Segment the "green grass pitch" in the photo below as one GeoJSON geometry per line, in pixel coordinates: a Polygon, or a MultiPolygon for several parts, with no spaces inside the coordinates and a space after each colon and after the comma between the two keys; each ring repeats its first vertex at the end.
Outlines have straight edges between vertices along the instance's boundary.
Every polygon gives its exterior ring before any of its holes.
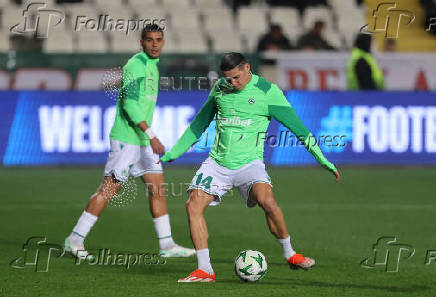
{"type": "MultiPolygon", "coordinates": [[[[436,296],[436,262],[425,265],[426,250],[436,250],[435,199],[436,168],[424,168],[346,167],[342,169],[343,180],[336,185],[333,176],[320,168],[269,168],[276,197],[283,210],[294,247],[298,251],[316,259],[317,266],[309,271],[291,271],[282,258],[280,246],[269,232],[261,208],[246,209],[237,191],[231,196],[226,196],[220,206],[207,208],[206,214],[212,263],[217,276],[217,282],[213,284],[178,284],[177,279],[183,277],[196,268],[196,258],[171,259],[164,265],[136,265],[129,268],[113,265],[75,265],[73,257],[65,256],[59,259],[51,259],[48,272],[36,272],[33,265],[14,269],[10,264],[12,260],[23,255],[22,244],[30,236],[45,236],[49,243],[61,243],[70,232],[90,196],[101,181],[102,168],[66,168],[0,168],[0,296],[199,296],[436,296]],[[374,269],[361,268],[360,262],[372,253],[371,248],[379,236],[397,236],[397,243],[412,245],[416,253],[409,259],[400,259],[398,272],[385,272],[381,266],[374,269]],[[254,249],[263,252],[269,265],[264,279],[257,283],[243,283],[234,275],[233,264],[238,252],[245,249],[254,249]]],[[[114,252],[154,253],[158,246],[142,184],[138,181],[138,195],[133,203],[125,207],[108,207],[88,237],[86,244],[90,251],[107,248],[114,252]]],[[[180,244],[191,247],[184,204],[186,198],[185,194],[179,197],[169,196],[168,203],[174,238],[180,244]]],[[[196,168],[182,168],[168,165],[165,172],[166,181],[174,183],[190,182],[196,168]]]]}

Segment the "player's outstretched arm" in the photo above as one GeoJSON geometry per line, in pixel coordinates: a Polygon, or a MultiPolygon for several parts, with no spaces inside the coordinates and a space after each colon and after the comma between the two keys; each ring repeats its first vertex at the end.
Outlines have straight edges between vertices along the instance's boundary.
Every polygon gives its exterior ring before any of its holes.
{"type": "Polygon", "coordinates": [[[281,106],[271,105],[268,107],[270,115],[286,127],[293,133],[296,135],[299,140],[303,142],[306,148],[314,157],[322,167],[328,170],[334,174],[336,178],[336,181],[339,181],[340,175],[337,169],[333,163],[329,162],[323,154],[314,137],[303,123],[296,113],[294,109],[290,106],[281,106]]]}
{"type": "Polygon", "coordinates": [[[192,122],[171,150],[167,151],[161,159],[162,162],[168,162],[178,158],[184,153],[200,138],[202,134],[207,128],[214,117],[216,112],[215,100],[212,94],[207,100],[200,110],[197,114],[192,122]]]}
{"type": "Polygon", "coordinates": [[[336,167],[330,162],[325,157],[317,144],[315,139],[308,129],[303,123],[296,113],[294,109],[289,103],[281,90],[276,85],[272,84],[271,88],[268,92],[269,101],[268,110],[268,115],[274,118],[286,127],[299,138],[298,139],[303,142],[307,150],[311,153],[321,166],[334,174],[337,182],[340,178],[340,175],[336,167]]]}

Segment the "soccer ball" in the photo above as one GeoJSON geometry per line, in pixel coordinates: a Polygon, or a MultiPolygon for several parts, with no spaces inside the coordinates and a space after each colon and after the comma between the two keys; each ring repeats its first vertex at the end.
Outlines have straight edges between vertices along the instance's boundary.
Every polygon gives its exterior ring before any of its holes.
{"type": "Polygon", "coordinates": [[[235,271],[238,277],[242,280],[250,282],[255,282],[259,280],[266,274],[267,268],[267,263],[265,257],[261,252],[252,250],[246,250],[241,252],[240,252],[235,261],[235,271]]]}

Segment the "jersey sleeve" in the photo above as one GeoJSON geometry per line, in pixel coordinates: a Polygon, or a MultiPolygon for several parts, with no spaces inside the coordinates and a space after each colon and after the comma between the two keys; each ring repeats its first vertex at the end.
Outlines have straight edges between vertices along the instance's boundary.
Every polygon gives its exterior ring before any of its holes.
{"type": "MultiPolygon", "coordinates": [[[[122,92],[121,96],[123,109],[127,114],[131,121],[136,125],[143,121],[146,121],[145,113],[140,111],[140,107],[138,102],[145,86],[145,73],[143,69],[143,65],[139,65],[138,62],[129,62],[123,69],[121,83],[121,87],[120,92],[122,92]]],[[[151,122],[146,124],[151,125],[151,122]]]]}
{"type": "Polygon", "coordinates": [[[172,149],[166,152],[161,159],[164,163],[178,158],[184,153],[200,138],[202,134],[207,128],[213,119],[216,113],[215,92],[215,86],[205,103],[197,114],[194,119],[177,142],[172,149]]]}
{"type": "Polygon", "coordinates": [[[299,140],[303,142],[306,148],[313,156],[322,167],[330,171],[335,172],[337,171],[336,167],[330,162],[326,158],[317,144],[310,140],[315,139],[309,130],[303,123],[296,113],[294,108],[289,103],[281,90],[275,85],[273,86],[268,94],[268,114],[290,130],[290,131],[296,135],[299,140]]]}

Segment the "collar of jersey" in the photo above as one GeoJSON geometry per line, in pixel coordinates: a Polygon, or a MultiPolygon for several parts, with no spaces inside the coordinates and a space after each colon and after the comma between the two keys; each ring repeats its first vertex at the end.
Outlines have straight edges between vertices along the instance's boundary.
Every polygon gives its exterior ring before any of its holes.
{"type": "Polygon", "coordinates": [[[156,63],[156,64],[158,63],[160,59],[158,58],[152,58],[147,55],[143,50],[142,52],[141,50],[140,55],[143,57],[148,61],[146,62],[156,63]]]}

